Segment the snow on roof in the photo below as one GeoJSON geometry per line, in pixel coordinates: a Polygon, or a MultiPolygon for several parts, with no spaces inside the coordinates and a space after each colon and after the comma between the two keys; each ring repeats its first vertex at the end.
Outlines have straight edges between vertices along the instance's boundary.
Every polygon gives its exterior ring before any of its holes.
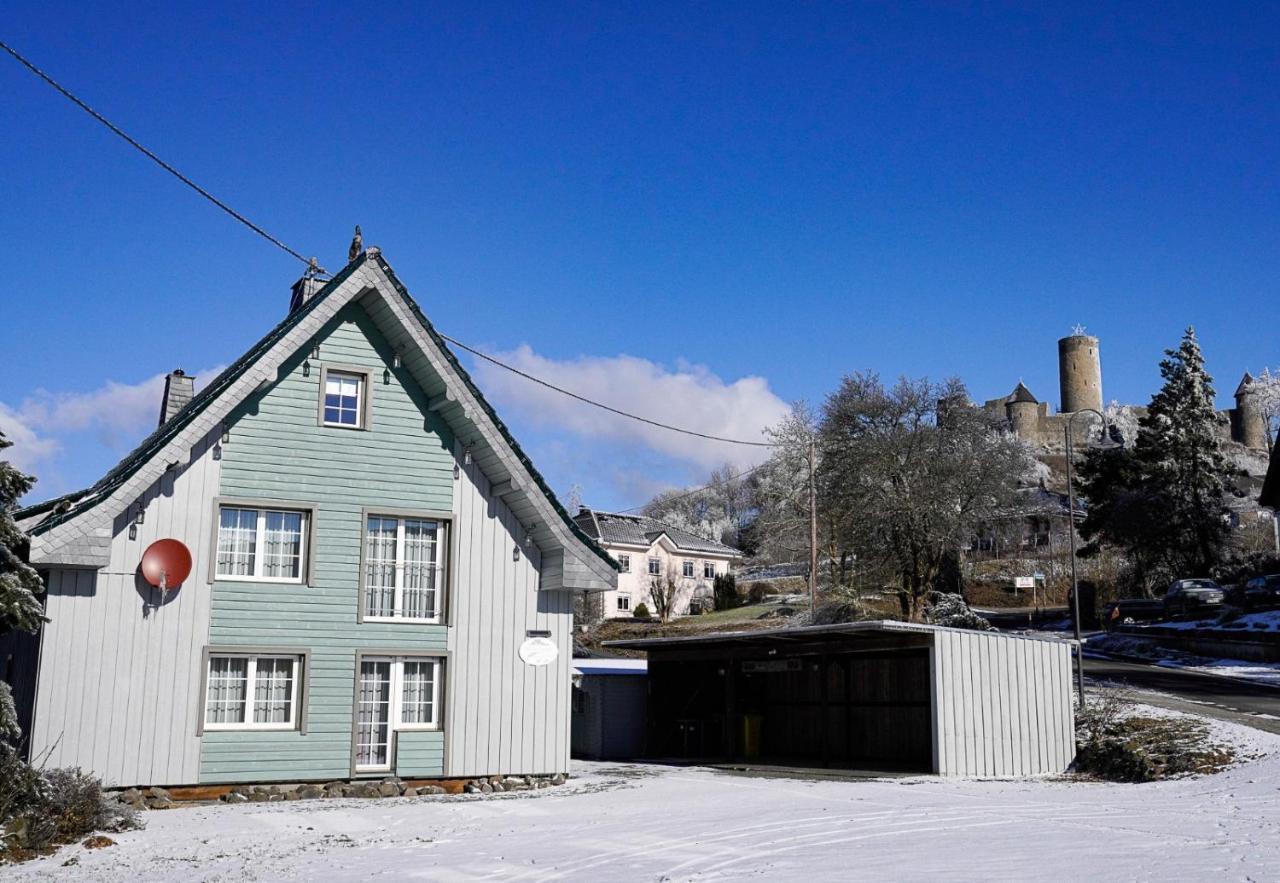
{"type": "Polygon", "coordinates": [[[740,556],[742,552],[725,544],[699,536],[688,531],[646,516],[604,512],[583,507],[574,518],[578,525],[594,539],[607,543],[648,547],[660,536],[665,534],[677,548],[684,551],[731,556],[740,556]]]}
{"type": "Polygon", "coordinates": [[[630,658],[575,658],[572,663],[575,673],[586,675],[640,675],[647,674],[647,660],[630,658]]]}

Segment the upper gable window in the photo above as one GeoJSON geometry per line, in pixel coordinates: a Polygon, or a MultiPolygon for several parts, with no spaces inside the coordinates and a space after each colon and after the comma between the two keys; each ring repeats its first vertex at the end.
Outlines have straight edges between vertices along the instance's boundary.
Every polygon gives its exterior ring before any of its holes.
{"type": "Polygon", "coordinates": [[[686,559],[682,563],[682,576],[686,578],[693,578],[695,573],[694,566],[694,561],[686,559]]]}
{"type": "Polygon", "coordinates": [[[617,558],[621,573],[630,573],[630,555],[626,554],[620,554],[617,558]]]}
{"type": "Polygon", "coordinates": [[[340,371],[325,371],[322,409],[322,420],[325,425],[355,428],[364,428],[365,401],[367,394],[367,376],[362,374],[340,371]]]}

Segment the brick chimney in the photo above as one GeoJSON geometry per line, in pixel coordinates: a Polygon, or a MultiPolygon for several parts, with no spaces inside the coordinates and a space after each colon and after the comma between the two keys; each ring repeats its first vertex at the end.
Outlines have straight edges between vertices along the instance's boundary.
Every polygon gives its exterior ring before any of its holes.
{"type": "Polygon", "coordinates": [[[187,404],[191,401],[194,395],[194,377],[187,376],[182,369],[175,369],[166,376],[159,421],[160,427],[165,424],[187,404]]]}

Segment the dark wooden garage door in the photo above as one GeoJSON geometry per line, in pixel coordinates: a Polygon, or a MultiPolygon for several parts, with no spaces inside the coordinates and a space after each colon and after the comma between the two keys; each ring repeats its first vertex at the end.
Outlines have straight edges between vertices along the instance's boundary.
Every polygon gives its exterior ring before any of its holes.
{"type": "Polygon", "coordinates": [[[791,660],[789,670],[752,672],[754,666],[744,660],[740,677],[739,706],[743,713],[763,715],[760,759],[821,766],[926,771],[932,769],[932,733],[927,650],[821,655],[791,660]]]}

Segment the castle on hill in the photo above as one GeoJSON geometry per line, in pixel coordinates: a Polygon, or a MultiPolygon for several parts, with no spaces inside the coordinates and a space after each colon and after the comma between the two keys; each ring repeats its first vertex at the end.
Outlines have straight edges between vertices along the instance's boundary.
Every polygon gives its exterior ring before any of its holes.
{"type": "MultiPolygon", "coordinates": [[[[986,401],[981,407],[992,419],[1005,421],[1015,436],[1041,449],[1057,452],[1064,448],[1066,427],[1074,413],[1088,409],[1104,412],[1099,339],[1077,328],[1072,334],[1058,341],[1061,410],[1050,414],[1048,402],[1040,401],[1020,380],[1010,394],[986,401]]],[[[1237,407],[1218,412],[1220,431],[1224,440],[1265,455],[1268,449],[1266,419],[1249,390],[1255,379],[1246,371],[1234,394],[1237,407]]],[[[1139,417],[1146,412],[1145,406],[1128,406],[1127,410],[1139,417]]],[[[1083,430],[1083,419],[1076,427],[1077,434],[1083,430]]],[[[1135,439],[1126,438],[1128,444],[1135,439]]]]}

